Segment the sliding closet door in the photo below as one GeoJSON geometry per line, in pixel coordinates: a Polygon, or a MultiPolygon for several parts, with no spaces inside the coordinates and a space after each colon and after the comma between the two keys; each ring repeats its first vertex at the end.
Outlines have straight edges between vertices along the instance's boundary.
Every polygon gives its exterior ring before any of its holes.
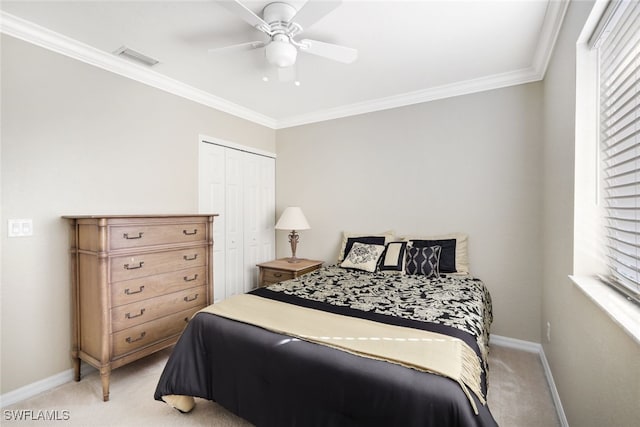
{"type": "Polygon", "coordinates": [[[203,142],[200,148],[200,183],[199,206],[200,212],[218,213],[214,226],[214,300],[219,301],[233,295],[246,292],[256,287],[258,282],[258,271],[256,264],[271,260],[275,257],[275,158],[203,142]]]}
{"type": "Polygon", "coordinates": [[[275,162],[273,158],[245,153],[244,210],[244,233],[244,292],[248,291],[257,287],[258,283],[258,271],[255,264],[271,260],[275,257],[274,223],[275,203],[275,162]]]}
{"type": "Polygon", "coordinates": [[[275,159],[268,157],[262,157],[260,162],[259,175],[259,218],[260,236],[259,240],[260,244],[259,259],[260,263],[269,261],[275,259],[275,231],[274,227],[276,219],[275,216],[275,159]]]}
{"type": "Polygon", "coordinates": [[[225,183],[226,178],[225,169],[225,148],[217,145],[201,143],[199,155],[199,212],[218,213],[220,215],[214,219],[213,232],[213,252],[214,302],[224,299],[227,292],[225,287],[226,267],[226,243],[225,238],[226,218],[224,214],[226,210],[225,183]]]}
{"type": "Polygon", "coordinates": [[[226,149],[226,176],[225,189],[226,207],[225,211],[226,221],[225,234],[226,248],[226,297],[237,294],[244,293],[243,250],[244,229],[243,210],[243,197],[244,153],[240,151],[230,149],[226,149]]]}

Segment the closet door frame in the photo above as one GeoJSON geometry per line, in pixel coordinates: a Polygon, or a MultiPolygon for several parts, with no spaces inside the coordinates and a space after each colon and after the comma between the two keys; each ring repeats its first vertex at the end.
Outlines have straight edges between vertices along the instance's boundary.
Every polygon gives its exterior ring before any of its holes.
{"type": "MultiPolygon", "coordinates": [[[[244,232],[239,236],[235,230],[235,245],[226,241],[228,224],[224,214],[229,209],[226,184],[228,166],[226,161],[227,155],[223,154],[225,171],[221,174],[224,178],[225,195],[221,203],[224,205],[220,212],[213,212],[220,214],[219,219],[214,226],[214,245],[212,253],[212,261],[214,276],[214,301],[219,301],[238,292],[246,292],[257,283],[257,267],[247,264],[255,261],[251,256],[247,258],[249,247],[244,232]],[[245,277],[240,285],[236,278],[229,281],[227,275],[235,273],[230,271],[227,258],[227,246],[237,246],[240,237],[240,243],[244,266],[243,270],[245,277]],[[255,274],[250,273],[255,269],[255,274]]],[[[226,149],[232,149],[228,153],[242,152],[238,156],[256,155],[258,159],[268,158],[273,160],[271,170],[267,172],[273,180],[272,193],[267,196],[267,201],[261,200],[255,203],[273,211],[272,218],[258,220],[259,230],[253,230],[259,232],[259,248],[253,248],[262,259],[258,259],[259,262],[264,262],[275,256],[275,231],[273,227],[275,223],[275,164],[276,154],[262,150],[215,138],[205,135],[199,135],[198,148],[198,208],[200,213],[210,213],[211,194],[206,193],[211,190],[205,187],[209,186],[209,180],[205,170],[204,150],[205,144],[217,146],[227,153],[226,149]]],[[[243,198],[241,222],[247,221],[248,209],[248,203],[243,198]]],[[[251,172],[260,174],[258,181],[265,179],[264,168],[259,171],[251,172]]],[[[265,162],[246,160],[247,164],[265,162]]],[[[243,179],[251,173],[242,171],[243,179]]],[[[260,194],[260,200],[265,195],[260,194]]]]}

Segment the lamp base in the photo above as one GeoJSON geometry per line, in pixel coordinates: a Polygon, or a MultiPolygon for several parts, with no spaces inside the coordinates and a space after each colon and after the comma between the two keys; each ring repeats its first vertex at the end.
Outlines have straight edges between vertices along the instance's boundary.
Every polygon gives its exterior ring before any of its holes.
{"type": "Polygon", "coordinates": [[[290,234],[289,235],[289,240],[291,247],[292,255],[288,260],[289,263],[295,263],[299,262],[299,260],[296,256],[297,242],[298,244],[299,238],[299,234],[297,234],[295,230],[292,230],[290,234]]]}

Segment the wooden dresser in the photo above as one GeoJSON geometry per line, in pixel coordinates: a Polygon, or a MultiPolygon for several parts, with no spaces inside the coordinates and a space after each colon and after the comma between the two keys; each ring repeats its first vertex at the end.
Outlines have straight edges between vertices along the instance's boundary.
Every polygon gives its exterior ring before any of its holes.
{"type": "Polygon", "coordinates": [[[109,216],[64,216],[70,221],[71,271],[73,318],[72,354],[76,381],[80,381],[80,360],[84,361],[100,370],[104,401],[109,400],[109,382],[111,370],[174,344],[193,314],[213,302],[212,229],[215,215],[109,216]]]}

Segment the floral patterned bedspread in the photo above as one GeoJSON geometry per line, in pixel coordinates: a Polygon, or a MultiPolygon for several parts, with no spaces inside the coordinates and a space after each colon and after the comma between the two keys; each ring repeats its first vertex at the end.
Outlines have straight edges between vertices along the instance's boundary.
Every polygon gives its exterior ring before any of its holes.
{"type": "Polygon", "coordinates": [[[327,266],[298,278],[270,285],[267,289],[306,299],[364,311],[404,318],[418,321],[437,323],[457,328],[474,336],[478,344],[485,366],[487,362],[489,332],[492,321],[492,308],[490,294],[481,280],[468,276],[444,275],[438,278],[427,279],[423,276],[392,273],[372,273],[333,266],[327,266]]]}

